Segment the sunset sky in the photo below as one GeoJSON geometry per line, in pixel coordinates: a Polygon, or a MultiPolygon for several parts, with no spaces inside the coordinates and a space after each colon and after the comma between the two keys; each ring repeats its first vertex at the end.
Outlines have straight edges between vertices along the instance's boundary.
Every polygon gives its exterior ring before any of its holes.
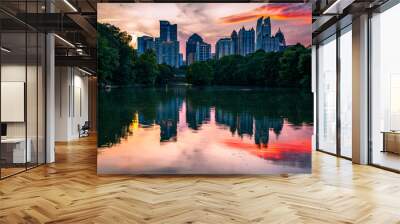
{"type": "Polygon", "coordinates": [[[178,24],[178,41],[180,41],[180,52],[185,55],[185,44],[188,37],[194,33],[200,34],[204,41],[212,45],[212,52],[215,52],[215,44],[218,39],[224,37],[229,37],[233,29],[237,30],[244,26],[247,30],[252,27],[256,28],[256,20],[262,16],[270,16],[272,25],[272,33],[275,34],[279,27],[285,35],[286,41],[288,45],[299,43],[308,46],[311,42],[311,5],[299,3],[283,3],[279,4],[275,3],[268,4],[262,3],[98,3],[98,21],[102,23],[110,23],[133,36],[132,46],[136,47],[137,36],[148,35],[154,37],[159,37],[159,20],[166,20],[173,24],[178,24]]]}

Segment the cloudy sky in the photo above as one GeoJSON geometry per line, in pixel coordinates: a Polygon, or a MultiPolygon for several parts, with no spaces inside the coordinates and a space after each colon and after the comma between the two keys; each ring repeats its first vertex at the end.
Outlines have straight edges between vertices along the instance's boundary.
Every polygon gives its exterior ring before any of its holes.
{"type": "Polygon", "coordinates": [[[311,41],[311,4],[293,3],[278,4],[276,3],[267,4],[263,3],[98,3],[98,21],[102,23],[109,23],[114,25],[133,36],[132,46],[136,47],[137,36],[147,35],[155,37],[159,37],[159,20],[167,20],[173,24],[178,24],[178,39],[180,42],[180,53],[185,52],[185,43],[189,36],[196,32],[202,37],[204,41],[212,45],[212,52],[215,52],[215,43],[220,38],[230,36],[233,29],[237,30],[244,26],[247,30],[252,27],[256,28],[256,20],[262,16],[271,16],[272,29],[273,35],[280,27],[285,35],[287,44],[293,44],[300,43],[306,46],[310,45],[311,41]]]}

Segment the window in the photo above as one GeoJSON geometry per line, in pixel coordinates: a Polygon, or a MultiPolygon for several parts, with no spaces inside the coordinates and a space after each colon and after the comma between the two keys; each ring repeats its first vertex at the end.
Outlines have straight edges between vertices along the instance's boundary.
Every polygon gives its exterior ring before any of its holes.
{"type": "Polygon", "coordinates": [[[340,55],[340,94],[339,92],[340,100],[340,154],[345,157],[352,158],[352,34],[351,25],[341,31],[341,35],[339,40],[340,50],[339,49],[340,55]]]}
{"type": "Polygon", "coordinates": [[[400,170],[400,105],[399,101],[400,91],[400,64],[398,58],[398,54],[400,51],[400,34],[396,28],[400,19],[400,5],[397,5],[379,14],[375,14],[371,19],[371,69],[370,118],[371,122],[370,129],[370,137],[372,142],[371,155],[371,160],[373,164],[397,170],[400,170]]]}
{"type": "Polygon", "coordinates": [[[336,36],[334,35],[319,45],[318,50],[318,90],[318,118],[317,126],[318,140],[318,149],[324,151],[332,153],[336,153],[336,91],[336,78],[337,74],[336,67],[336,36]]]}
{"type": "MultiPolygon", "coordinates": [[[[1,120],[0,169],[0,178],[4,178],[11,175],[18,173],[45,163],[45,50],[45,35],[24,23],[13,18],[5,14],[0,13],[0,17],[8,21],[7,23],[0,23],[0,45],[1,49],[0,66],[0,82],[1,98],[0,100],[1,120]]],[[[24,12],[32,13],[39,13],[41,9],[41,1],[29,2],[10,2],[3,3],[23,15],[24,12]]]]}

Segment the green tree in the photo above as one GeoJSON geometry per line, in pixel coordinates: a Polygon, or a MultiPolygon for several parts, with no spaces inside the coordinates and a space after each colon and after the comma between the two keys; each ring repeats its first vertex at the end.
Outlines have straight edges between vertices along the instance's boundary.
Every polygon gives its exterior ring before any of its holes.
{"type": "Polygon", "coordinates": [[[109,24],[104,24],[98,23],[97,28],[98,51],[99,71],[99,80],[100,84],[107,84],[128,85],[133,83],[135,79],[134,65],[134,61],[137,60],[135,50],[130,45],[132,37],[125,32],[121,32],[119,28],[109,24]]]}
{"type": "Polygon", "coordinates": [[[269,52],[265,54],[264,67],[264,82],[266,86],[270,87],[274,87],[278,86],[277,82],[278,82],[279,73],[280,65],[280,58],[282,54],[281,52],[269,52]]]}
{"type": "Polygon", "coordinates": [[[258,51],[248,57],[247,62],[244,66],[245,66],[245,73],[247,77],[247,84],[250,85],[265,85],[266,68],[265,63],[266,59],[267,59],[266,55],[264,51],[258,51]]]}
{"type": "Polygon", "coordinates": [[[188,67],[188,68],[186,77],[188,82],[195,85],[206,85],[211,84],[212,81],[214,77],[213,76],[213,71],[211,66],[206,62],[196,62],[192,64],[188,67]]]}
{"type": "Polygon", "coordinates": [[[278,85],[286,87],[299,87],[299,82],[301,79],[301,74],[298,69],[299,59],[300,54],[305,50],[304,46],[297,44],[297,45],[287,48],[283,53],[281,58],[280,59],[280,69],[279,76],[278,85]]]}
{"type": "Polygon", "coordinates": [[[237,73],[240,63],[241,65],[244,59],[243,56],[237,55],[230,55],[232,56],[227,56],[223,57],[216,62],[215,67],[215,83],[218,84],[225,85],[229,85],[233,84],[238,80],[235,80],[235,73],[237,73]]]}
{"type": "Polygon", "coordinates": [[[299,55],[298,69],[301,78],[299,83],[301,87],[308,88],[312,87],[311,86],[311,51],[310,49],[306,49],[299,55]]]}
{"type": "Polygon", "coordinates": [[[159,84],[163,84],[168,83],[173,77],[174,79],[174,68],[166,64],[159,64],[158,67],[158,74],[156,78],[156,83],[159,84]]]}
{"type": "Polygon", "coordinates": [[[144,52],[139,58],[135,66],[136,74],[136,82],[140,84],[149,85],[153,85],[155,84],[155,80],[159,72],[155,53],[151,50],[144,52]]]}
{"type": "Polygon", "coordinates": [[[108,84],[112,81],[114,72],[116,71],[119,66],[119,55],[118,50],[111,47],[110,46],[108,40],[104,37],[100,35],[99,35],[97,39],[98,43],[98,72],[99,82],[104,84],[108,84]]]}

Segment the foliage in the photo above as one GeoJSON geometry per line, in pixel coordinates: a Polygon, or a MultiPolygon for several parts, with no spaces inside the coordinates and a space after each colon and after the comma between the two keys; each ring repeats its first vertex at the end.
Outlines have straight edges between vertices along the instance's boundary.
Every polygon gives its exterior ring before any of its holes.
{"type": "Polygon", "coordinates": [[[187,67],[187,82],[196,85],[210,83],[217,85],[242,85],[257,86],[280,87],[294,87],[298,88],[302,87],[306,88],[310,87],[311,77],[311,51],[298,43],[297,45],[289,47],[282,52],[266,52],[259,50],[252,54],[246,56],[234,55],[226,56],[216,61],[212,60],[206,62],[202,62],[202,66],[208,66],[213,69],[204,74],[204,79],[213,78],[205,83],[200,76],[199,69],[197,69],[196,77],[193,77],[193,70],[197,67],[199,63],[195,63],[187,67]]]}
{"type": "Polygon", "coordinates": [[[99,22],[97,29],[98,33],[97,40],[98,40],[99,82],[103,84],[122,84],[132,82],[135,78],[133,67],[133,62],[136,56],[135,52],[133,48],[129,46],[132,37],[125,32],[121,32],[117,27],[107,24],[100,24],[99,22]]]}
{"type": "Polygon", "coordinates": [[[186,76],[188,82],[197,85],[206,85],[211,84],[212,81],[214,77],[213,76],[213,71],[212,67],[209,63],[205,62],[196,62],[191,65],[188,68],[186,76]]]}
{"type": "Polygon", "coordinates": [[[154,52],[152,51],[147,51],[141,55],[137,61],[135,65],[135,67],[137,74],[136,82],[140,84],[147,85],[154,85],[155,83],[156,78],[159,73],[157,63],[156,56],[154,52]]]}
{"type": "Polygon", "coordinates": [[[121,32],[119,28],[109,24],[98,23],[97,35],[98,45],[98,63],[99,81],[100,85],[132,85],[136,84],[149,85],[153,85],[157,83],[167,83],[174,75],[173,69],[164,65],[158,65],[157,62],[155,53],[151,51],[146,52],[138,57],[136,50],[130,45],[132,37],[125,32],[121,32]]]}
{"type": "Polygon", "coordinates": [[[159,84],[163,84],[168,83],[168,81],[174,78],[174,68],[166,64],[159,64],[158,67],[158,71],[159,71],[158,75],[156,79],[156,83],[159,84]]]}
{"type": "Polygon", "coordinates": [[[119,28],[109,24],[104,24],[98,23],[98,63],[99,81],[100,85],[155,85],[166,84],[172,80],[179,81],[186,81],[194,85],[240,85],[276,87],[294,87],[309,88],[311,83],[311,50],[299,44],[288,47],[282,52],[266,52],[259,50],[252,54],[246,56],[236,55],[225,56],[218,60],[214,59],[203,62],[197,62],[187,66],[183,66],[179,68],[174,68],[165,64],[157,64],[156,54],[151,50],[146,52],[139,56],[130,44],[132,37],[125,32],[121,32],[119,28]]]}

